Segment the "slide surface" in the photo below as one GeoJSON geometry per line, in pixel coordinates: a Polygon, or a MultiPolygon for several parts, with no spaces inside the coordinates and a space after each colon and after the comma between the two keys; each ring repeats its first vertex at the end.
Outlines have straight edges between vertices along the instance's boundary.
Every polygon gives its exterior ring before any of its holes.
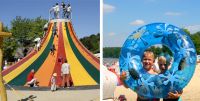
{"type": "Polygon", "coordinates": [[[74,32],[74,30],[71,22],[67,20],[61,19],[57,19],[59,20],[54,20],[50,21],[46,35],[43,39],[42,43],[41,44],[41,48],[38,52],[34,51],[34,50],[21,60],[7,69],[2,72],[3,76],[3,79],[8,83],[12,85],[21,86],[25,85],[27,76],[29,72],[33,69],[35,70],[35,79],[36,77],[39,83],[39,86],[50,86],[50,80],[53,73],[57,73],[57,85],[61,85],[62,80],[61,73],[61,66],[65,59],[67,59],[70,66],[71,75],[74,86],[96,85],[100,84],[100,68],[99,59],[97,58],[83,46],[77,38],[74,32]],[[59,36],[54,36],[52,32],[53,30],[53,26],[56,26],[57,30],[57,35],[59,36]],[[54,44],[56,49],[53,56],[50,50],[53,44],[54,44]]]}

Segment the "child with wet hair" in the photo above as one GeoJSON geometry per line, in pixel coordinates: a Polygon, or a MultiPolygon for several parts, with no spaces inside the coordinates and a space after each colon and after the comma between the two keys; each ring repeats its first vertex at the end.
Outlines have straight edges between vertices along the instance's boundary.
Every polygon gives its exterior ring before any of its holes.
{"type": "Polygon", "coordinates": [[[146,71],[147,72],[150,74],[159,74],[156,72],[158,72],[155,67],[154,62],[155,62],[154,53],[151,51],[145,51],[143,56],[142,61],[143,67],[146,71]]]}
{"type": "Polygon", "coordinates": [[[160,56],[159,58],[158,56],[158,64],[160,71],[159,73],[164,73],[168,68],[166,61],[166,58],[164,56],[160,56]]]}

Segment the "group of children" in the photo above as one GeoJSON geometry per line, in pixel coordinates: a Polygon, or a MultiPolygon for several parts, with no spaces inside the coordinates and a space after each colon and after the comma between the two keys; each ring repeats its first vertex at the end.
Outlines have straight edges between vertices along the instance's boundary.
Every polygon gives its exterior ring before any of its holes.
{"type": "MultiPolygon", "coordinates": [[[[61,7],[63,11],[62,17],[64,18],[71,19],[71,6],[69,2],[67,5],[63,2],[61,4],[61,7]]],[[[50,10],[50,14],[51,16],[53,12],[54,18],[55,19],[59,19],[60,7],[58,3],[55,3],[57,4],[53,6],[50,10]]]]}
{"type": "MultiPolygon", "coordinates": [[[[166,62],[168,62],[164,56],[162,56],[158,57],[158,63],[159,71],[156,70],[154,63],[155,59],[154,57],[154,53],[150,51],[145,51],[143,57],[142,61],[143,67],[146,72],[150,74],[159,74],[164,73],[171,67],[170,65],[172,64],[168,63],[166,62]]],[[[171,92],[168,93],[168,98],[162,100],[165,101],[178,101],[178,100],[182,93],[182,91],[178,92],[176,91],[175,93],[171,92]]],[[[160,101],[160,99],[159,98],[151,99],[145,98],[139,95],[138,96],[137,101],[160,101]]],[[[122,74],[120,76],[121,80],[124,81],[126,77],[126,72],[122,72],[122,74]]],[[[125,87],[128,87],[125,85],[124,83],[125,87]]]]}

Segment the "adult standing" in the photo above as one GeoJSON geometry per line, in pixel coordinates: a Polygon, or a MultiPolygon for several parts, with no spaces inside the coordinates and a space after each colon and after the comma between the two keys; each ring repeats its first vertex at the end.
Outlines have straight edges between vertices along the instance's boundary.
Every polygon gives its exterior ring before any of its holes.
{"type": "Polygon", "coordinates": [[[53,5],[53,6],[49,11],[49,20],[53,19],[55,19],[55,5],[53,5]],[[54,14],[54,18],[52,16],[52,12],[54,14]]]}
{"type": "Polygon", "coordinates": [[[68,4],[67,9],[67,19],[71,19],[71,6],[72,5],[68,4]]]}
{"type": "Polygon", "coordinates": [[[63,3],[62,1],[61,6],[63,10],[63,18],[66,18],[66,14],[67,10],[66,6],[64,2],[63,3]]]}
{"type": "Polygon", "coordinates": [[[60,9],[58,3],[56,3],[54,12],[55,14],[55,18],[58,19],[59,19],[59,15],[60,9]]]}
{"type": "Polygon", "coordinates": [[[70,84],[69,80],[70,82],[70,66],[67,62],[67,59],[64,60],[66,61],[62,64],[61,69],[62,80],[62,84],[63,88],[65,87],[65,83],[67,83],[67,87],[69,88],[70,84]]]}

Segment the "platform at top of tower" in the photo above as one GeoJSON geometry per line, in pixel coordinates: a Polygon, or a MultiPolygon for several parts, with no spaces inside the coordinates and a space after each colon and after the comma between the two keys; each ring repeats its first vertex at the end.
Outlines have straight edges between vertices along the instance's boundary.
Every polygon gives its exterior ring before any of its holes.
{"type": "Polygon", "coordinates": [[[50,20],[50,22],[70,22],[72,20],[64,19],[54,19],[50,20]]]}

